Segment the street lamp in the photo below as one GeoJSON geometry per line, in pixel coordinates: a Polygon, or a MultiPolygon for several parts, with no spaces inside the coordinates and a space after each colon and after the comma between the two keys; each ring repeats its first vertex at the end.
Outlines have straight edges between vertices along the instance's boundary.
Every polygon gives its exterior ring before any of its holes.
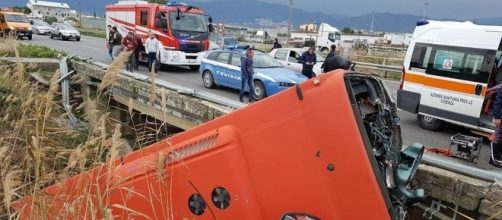
{"type": "Polygon", "coordinates": [[[430,3],[426,2],[424,4],[423,17],[424,21],[426,18],[426,11],[429,4],[430,3]]]}
{"type": "Polygon", "coordinates": [[[290,35],[291,29],[291,24],[292,10],[293,0],[289,0],[288,15],[288,20],[287,37],[287,43],[289,46],[290,40],[290,39],[291,33],[290,35]]]}

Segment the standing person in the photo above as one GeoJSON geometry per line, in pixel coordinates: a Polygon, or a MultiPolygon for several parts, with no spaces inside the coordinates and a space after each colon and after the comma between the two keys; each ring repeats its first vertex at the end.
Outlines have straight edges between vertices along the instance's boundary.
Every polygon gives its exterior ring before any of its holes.
{"type": "Polygon", "coordinates": [[[113,28],[112,26],[113,35],[111,39],[112,55],[113,58],[116,58],[122,49],[122,42],[123,38],[121,34],[118,31],[116,26],[114,26],[113,28]]]}
{"type": "Polygon", "coordinates": [[[332,57],[336,55],[336,45],[334,44],[332,44],[329,52],[326,57],[327,58],[332,57]]]}
{"type": "Polygon", "coordinates": [[[282,48],[282,45],[279,43],[277,38],[276,37],[273,45],[272,50],[278,48],[282,48]]]}
{"type": "Polygon", "coordinates": [[[129,57],[126,66],[126,70],[132,72],[134,72],[133,71],[135,67],[135,61],[136,63],[135,55],[134,53],[137,46],[137,40],[132,31],[129,31],[127,36],[122,40],[122,45],[126,50],[129,54],[129,57]]]}
{"type": "Polygon", "coordinates": [[[304,52],[301,56],[299,62],[303,64],[302,73],[304,75],[308,78],[310,79],[315,76],[315,73],[313,72],[313,68],[317,61],[316,58],[315,49],[314,47],[310,47],[308,51],[304,52]]]}
{"type": "Polygon", "coordinates": [[[142,51],[144,51],[144,46],[141,37],[138,37],[136,34],[135,36],[137,43],[137,45],[134,51],[135,59],[135,64],[134,68],[135,70],[139,70],[139,62],[140,56],[142,51]]]}
{"type": "Polygon", "coordinates": [[[108,31],[107,43],[108,51],[109,54],[112,59],[113,60],[114,60],[113,53],[113,43],[112,45],[114,33],[111,25],[107,25],[108,31]]]}
{"type": "Polygon", "coordinates": [[[492,143],[491,144],[491,150],[489,163],[493,165],[498,167],[502,167],[502,130],[501,126],[502,110],[502,88],[498,88],[496,92],[495,101],[493,105],[492,114],[494,118],[493,121],[497,128],[495,131],[495,133],[491,139],[492,143]]]}
{"type": "Polygon", "coordinates": [[[240,92],[239,97],[240,102],[243,102],[243,98],[246,84],[248,85],[249,89],[249,101],[251,104],[254,100],[253,96],[254,92],[253,83],[253,77],[254,73],[253,62],[254,51],[250,48],[248,48],[245,55],[241,57],[241,88],[240,92]]]}
{"type": "Polygon", "coordinates": [[[330,51],[327,55],[321,67],[321,69],[325,69],[324,68],[326,64],[327,59],[331,57],[334,57],[336,54],[336,46],[337,45],[333,44],[332,43],[330,51]]]}
{"type": "Polygon", "coordinates": [[[336,69],[340,69],[349,70],[352,63],[346,59],[339,55],[334,55],[334,56],[327,58],[326,59],[323,64],[322,69],[323,72],[326,73],[336,69]]]}
{"type": "MultiPolygon", "coordinates": [[[[152,31],[149,31],[149,36],[145,43],[145,51],[148,57],[148,66],[150,73],[151,71],[153,66],[157,61],[157,54],[159,51],[159,43],[154,34],[152,31]]],[[[157,72],[156,66],[155,68],[155,72],[157,72]]]]}

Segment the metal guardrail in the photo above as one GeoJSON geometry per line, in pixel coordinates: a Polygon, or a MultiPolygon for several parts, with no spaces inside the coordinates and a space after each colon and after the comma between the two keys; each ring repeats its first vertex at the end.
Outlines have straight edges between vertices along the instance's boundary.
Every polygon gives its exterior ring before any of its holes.
{"type": "Polygon", "coordinates": [[[379,64],[370,63],[362,62],[354,62],[358,65],[355,66],[361,68],[370,69],[379,70],[387,72],[400,72],[402,71],[402,67],[400,66],[394,66],[379,64]]]}
{"type": "Polygon", "coordinates": [[[422,158],[422,163],[445,169],[453,172],[465,175],[471,177],[491,182],[502,181],[502,172],[494,170],[487,170],[483,169],[470,165],[464,164],[451,158],[449,158],[433,154],[426,153],[422,158]]]}
{"type": "MultiPolygon", "coordinates": [[[[226,106],[236,109],[246,106],[246,104],[236,101],[220,96],[206,92],[190,88],[175,84],[162,80],[157,79],[156,81],[157,85],[161,86],[167,89],[176,91],[182,94],[184,94],[207,101],[226,106]]],[[[122,74],[144,82],[151,82],[149,76],[137,73],[130,72],[123,70],[120,73],[122,74]]],[[[104,69],[108,69],[108,65],[100,62],[89,60],[88,63],[98,66],[104,69]]]]}

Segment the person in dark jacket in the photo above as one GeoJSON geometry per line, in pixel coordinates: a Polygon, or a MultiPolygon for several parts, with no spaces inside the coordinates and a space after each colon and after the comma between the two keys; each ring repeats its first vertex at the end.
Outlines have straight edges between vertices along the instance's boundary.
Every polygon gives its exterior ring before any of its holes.
{"type": "Polygon", "coordinates": [[[135,35],[137,41],[137,45],[134,52],[135,58],[135,64],[134,69],[137,70],[139,69],[139,62],[141,54],[141,52],[145,50],[143,42],[140,36],[135,35]]]}
{"type": "Polygon", "coordinates": [[[324,73],[326,73],[336,69],[340,69],[349,70],[352,63],[346,59],[339,55],[336,55],[325,59],[324,64],[323,62],[323,67],[322,69],[324,73]]]}
{"type": "Polygon", "coordinates": [[[113,53],[113,41],[114,33],[111,25],[109,25],[107,26],[108,30],[108,35],[107,42],[108,52],[109,54],[112,59],[113,60],[114,60],[113,53]]]}
{"type": "Polygon", "coordinates": [[[501,129],[502,107],[502,88],[498,88],[496,92],[495,100],[493,105],[492,114],[494,118],[493,121],[497,128],[493,137],[492,138],[490,158],[489,163],[495,166],[502,167],[502,133],[501,129]]]}
{"type": "Polygon", "coordinates": [[[332,57],[336,55],[336,45],[334,44],[332,45],[331,46],[330,51],[327,55],[326,58],[328,58],[332,57]]]}
{"type": "Polygon", "coordinates": [[[273,45],[272,50],[278,48],[282,48],[282,45],[279,43],[277,38],[276,37],[273,45]]]}
{"type": "Polygon", "coordinates": [[[302,73],[304,75],[308,78],[310,79],[315,76],[315,73],[313,72],[313,68],[317,61],[314,47],[310,47],[308,51],[304,52],[301,56],[299,62],[303,64],[302,73]]]}
{"type": "Polygon", "coordinates": [[[122,44],[123,37],[122,36],[119,32],[116,26],[114,26],[113,28],[112,26],[113,36],[112,34],[111,39],[110,43],[111,43],[113,59],[114,57],[115,59],[122,50],[123,49],[122,44]]]}
{"type": "Polygon", "coordinates": [[[248,48],[245,55],[241,57],[241,89],[239,94],[239,98],[240,102],[243,102],[243,100],[245,89],[246,84],[248,85],[249,89],[249,101],[251,104],[254,100],[253,96],[254,92],[253,84],[252,79],[254,74],[253,61],[254,51],[250,48],[248,48]]]}
{"type": "Polygon", "coordinates": [[[331,45],[331,47],[330,51],[327,55],[326,58],[323,63],[321,67],[321,69],[324,69],[324,67],[326,64],[326,60],[331,57],[334,57],[336,54],[336,45],[335,44],[331,45]]]}

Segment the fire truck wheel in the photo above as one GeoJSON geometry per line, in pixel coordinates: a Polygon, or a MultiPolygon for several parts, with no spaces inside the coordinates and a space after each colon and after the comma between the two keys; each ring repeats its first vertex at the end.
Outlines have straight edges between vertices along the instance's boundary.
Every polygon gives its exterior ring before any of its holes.
{"type": "Polygon", "coordinates": [[[211,72],[212,71],[207,70],[205,72],[204,70],[203,77],[203,83],[206,88],[214,88],[215,86],[215,84],[213,76],[211,72]]]}
{"type": "Polygon", "coordinates": [[[439,130],[442,126],[443,125],[443,121],[440,120],[429,116],[422,115],[418,114],[417,117],[420,127],[421,127],[427,130],[435,131],[439,130]]]}

